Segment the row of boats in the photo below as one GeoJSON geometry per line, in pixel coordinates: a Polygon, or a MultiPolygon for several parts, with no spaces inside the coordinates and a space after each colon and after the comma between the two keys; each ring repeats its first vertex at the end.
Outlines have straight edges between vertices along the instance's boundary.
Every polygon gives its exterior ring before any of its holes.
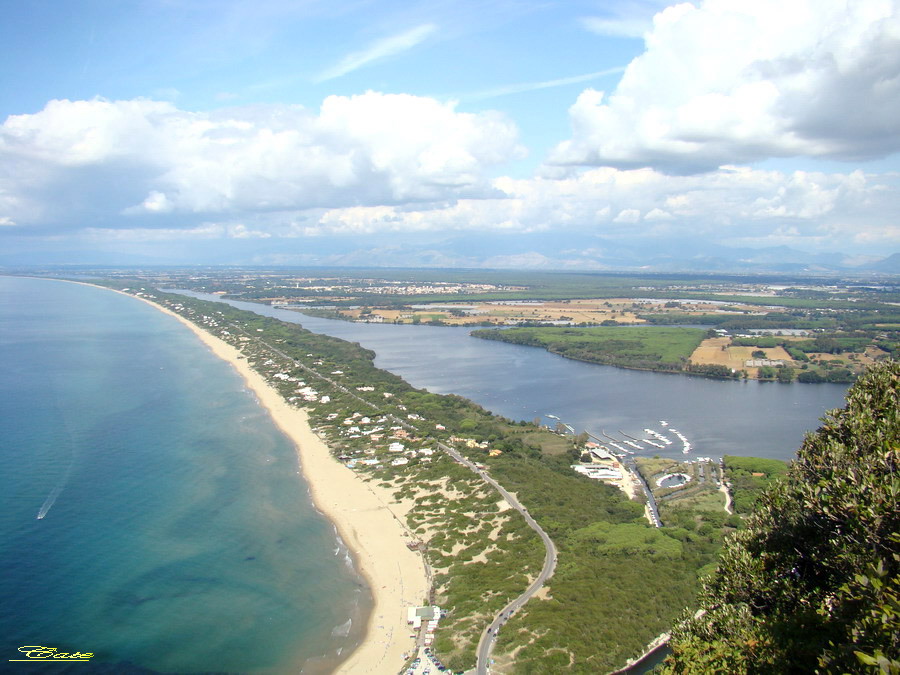
{"type": "MultiPolygon", "coordinates": [[[[646,450],[648,446],[663,450],[674,443],[672,436],[680,442],[683,454],[688,454],[692,448],[692,444],[688,440],[681,432],[671,427],[668,421],[660,420],[659,424],[668,435],[647,427],[643,430],[647,437],[637,438],[619,430],[620,438],[612,437],[604,431],[601,432],[606,440],[595,438],[615,454],[624,455],[646,450]]],[[[560,418],[554,415],[547,415],[548,418],[559,420],[560,418]]],[[[569,425],[564,426],[571,430],[569,425]]]]}

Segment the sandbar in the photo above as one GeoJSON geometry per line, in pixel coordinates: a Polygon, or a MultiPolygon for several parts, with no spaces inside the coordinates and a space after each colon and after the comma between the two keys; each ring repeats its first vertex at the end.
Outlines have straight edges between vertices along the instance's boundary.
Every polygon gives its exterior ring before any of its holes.
{"type": "Polygon", "coordinates": [[[237,371],[279,428],[294,443],[302,472],[308,484],[314,504],[334,525],[350,552],[357,569],[369,584],[373,606],[362,642],[338,665],[336,673],[400,673],[407,655],[415,653],[415,641],[406,620],[408,607],[426,604],[430,585],[427,569],[421,553],[407,549],[406,542],[414,538],[395,512],[400,513],[389,489],[364,481],[353,471],[334,458],[325,442],[312,430],[306,410],[293,407],[257,372],[251,368],[239,350],[172,311],[149,300],[125,293],[130,297],[139,299],[182,322],[217,356],[230,364],[237,371]]]}

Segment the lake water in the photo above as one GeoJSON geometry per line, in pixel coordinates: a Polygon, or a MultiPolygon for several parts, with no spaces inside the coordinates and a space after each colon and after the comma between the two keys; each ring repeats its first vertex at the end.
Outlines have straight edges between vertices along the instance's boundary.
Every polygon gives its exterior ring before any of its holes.
{"type": "Polygon", "coordinates": [[[274,672],[321,671],[356,643],[369,607],[369,594],[352,568],[331,524],[313,508],[292,447],[229,366],[214,356],[182,324],[139,301],[109,291],[50,280],[0,277],[0,598],[0,663],[17,658],[20,645],[42,645],[97,654],[91,664],[26,664],[29,672],[274,672]]]}
{"type": "MultiPolygon", "coordinates": [[[[843,406],[847,385],[730,381],[622,369],[570,360],[538,348],[470,338],[471,328],[356,323],[313,317],[254,303],[228,301],[232,306],[300,324],[310,330],[352,341],[376,352],[376,365],[403,377],[414,386],[438,393],[454,393],[470,399],[494,412],[515,420],[542,419],[543,423],[555,424],[552,414],[579,432],[586,431],[603,439],[603,432],[618,437],[620,431],[637,438],[647,437],[645,427],[660,432],[675,428],[692,444],[689,455],[683,455],[678,439],[662,449],[648,448],[641,454],[679,458],[704,456],[719,457],[726,454],[792,459],[806,432],[815,430],[824,411],[843,406]]],[[[193,297],[221,301],[220,296],[180,291],[193,297]]]]}

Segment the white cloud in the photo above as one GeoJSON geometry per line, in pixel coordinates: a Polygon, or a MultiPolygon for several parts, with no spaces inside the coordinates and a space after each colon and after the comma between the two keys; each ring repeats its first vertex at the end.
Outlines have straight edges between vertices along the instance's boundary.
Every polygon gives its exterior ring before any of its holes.
{"type": "Polygon", "coordinates": [[[409,50],[422,42],[438,28],[432,24],[424,24],[398,34],[377,40],[362,50],[348,54],[338,63],[322,72],[316,79],[317,83],[340,77],[378,60],[409,50]]]}
{"type": "Polygon", "coordinates": [[[620,2],[610,4],[607,15],[585,17],[581,20],[583,25],[587,30],[602,35],[621,37],[642,38],[652,27],[654,14],[669,4],[669,0],[623,0],[620,2]]]}
{"type": "Polygon", "coordinates": [[[195,227],[189,228],[135,228],[125,229],[89,227],[84,229],[84,234],[89,241],[96,242],[124,242],[128,243],[165,242],[176,242],[196,240],[216,240],[226,236],[230,229],[229,226],[213,223],[204,223],[195,227]]]}
{"type": "Polygon", "coordinates": [[[134,207],[125,210],[125,213],[137,213],[144,211],[155,213],[165,213],[173,210],[173,205],[166,195],[155,190],[151,190],[149,194],[139,207],[134,207]]]}
{"type": "Polygon", "coordinates": [[[673,216],[665,210],[658,208],[653,208],[643,217],[647,221],[653,221],[672,220],[673,216]]]}
{"type": "Polygon", "coordinates": [[[641,216],[640,210],[630,208],[621,210],[617,216],[612,221],[616,223],[635,223],[639,221],[641,216]]]}
{"type": "Polygon", "coordinates": [[[724,164],[745,163],[771,157],[809,156],[848,160],[883,157],[900,149],[900,0],[867,0],[863,2],[828,0],[705,0],[696,7],[686,3],[670,7],[655,16],[652,30],[645,35],[646,51],[628,66],[617,88],[609,96],[589,89],[582,93],[569,111],[574,137],[556,147],[549,158],[552,163],[627,167],[652,166],[674,173],[709,171],[724,164]]]}
{"type": "Polygon", "coordinates": [[[462,97],[467,100],[479,100],[498,97],[512,94],[570,85],[585,82],[616,73],[624,72],[624,67],[614,67],[599,71],[580,75],[541,81],[500,86],[468,94],[462,97]]]}
{"type": "Polygon", "coordinates": [[[895,213],[900,197],[900,176],[891,174],[786,172],[729,166],[701,174],[671,175],[659,170],[602,168],[562,172],[555,178],[486,178],[487,168],[521,155],[514,125],[497,113],[465,114],[433,99],[371,92],[353,97],[328,97],[317,112],[297,106],[265,105],[195,114],[158,101],[53,101],[37,114],[10,117],[0,128],[0,228],[8,234],[83,232],[90,242],[150,243],[230,240],[237,247],[267,240],[273,248],[280,238],[344,236],[345,240],[390,234],[392,242],[437,232],[464,236],[532,234],[563,239],[567,234],[625,238],[809,243],[814,248],[873,254],[899,245],[895,213]]]}
{"type": "Polygon", "coordinates": [[[744,240],[809,242],[817,248],[841,249],[849,235],[843,222],[856,222],[853,241],[863,247],[868,232],[871,239],[900,246],[900,240],[895,235],[893,205],[900,195],[896,179],[866,175],[859,171],[848,174],[770,171],[731,167],[711,173],[674,177],[650,169],[630,170],[596,168],[564,180],[498,178],[494,183],[503,198],[462,199],[426,210],[382,206],[333,209],[306,223],[302,234],[335,235],[426,232],[507,232],[532,233],[552,231],[619,237],[677,237],[687,242],[700,237],[707,241],[744,240]]]}
{"type": "Polygon", "coordinates": [[[9,117],[0,130],[0,215],[24,223],[83,221],[86,214],[100,218],[222,213],[267,212],[341,206],[391,204],[480,195],[492,189],[483,176],[486,167],[523,156],[514,124],[498,113],[458,113],[453,104],[420,97],[369,92],[353,97],[329,96],[317,114],[299,106],[264,105],[202,113],[183,111],[168,103],[138,99],[129,101],[52,101],[39,113],[9,117]]]}
{"type": "Polygon", "coordinates": [[[269,239],[272,235],[268,232],[248,228],[245,224],[237,224],[230,227],[229,236],[236,239],[269,239]]]}

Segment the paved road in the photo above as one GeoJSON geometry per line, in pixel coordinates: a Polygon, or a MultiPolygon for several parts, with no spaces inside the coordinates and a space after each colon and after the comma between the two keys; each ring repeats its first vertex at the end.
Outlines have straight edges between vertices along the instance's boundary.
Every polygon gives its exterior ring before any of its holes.
{"type": "Polygon", "coordinates": [[[646,497],[652,524],[656,527],[662,527],[663,525],[660,519],[657,504],[652,491],[640,472],[639,473],[634,457],[628,456],[620,460],[622,463],[632,474],[638,481],[646,497]]]}
{"type": "Polygon", "coordinates": [[[439,443],[437,444],[455,460],[479,475],[497,491],[513,508],[521,513],[530,527],[539,535],[545,545],[545,558],[541,572],[528,588],[499,612],[482,635],[477,649],[476,671],[477,675],[486,675],[489,671],[490,659],[500,627],[516,612],[539,590],[554,573],[557,560],[557,550],[551,539],[514,496],[502,487],[499,483],[452,447],[439,443]]]}

